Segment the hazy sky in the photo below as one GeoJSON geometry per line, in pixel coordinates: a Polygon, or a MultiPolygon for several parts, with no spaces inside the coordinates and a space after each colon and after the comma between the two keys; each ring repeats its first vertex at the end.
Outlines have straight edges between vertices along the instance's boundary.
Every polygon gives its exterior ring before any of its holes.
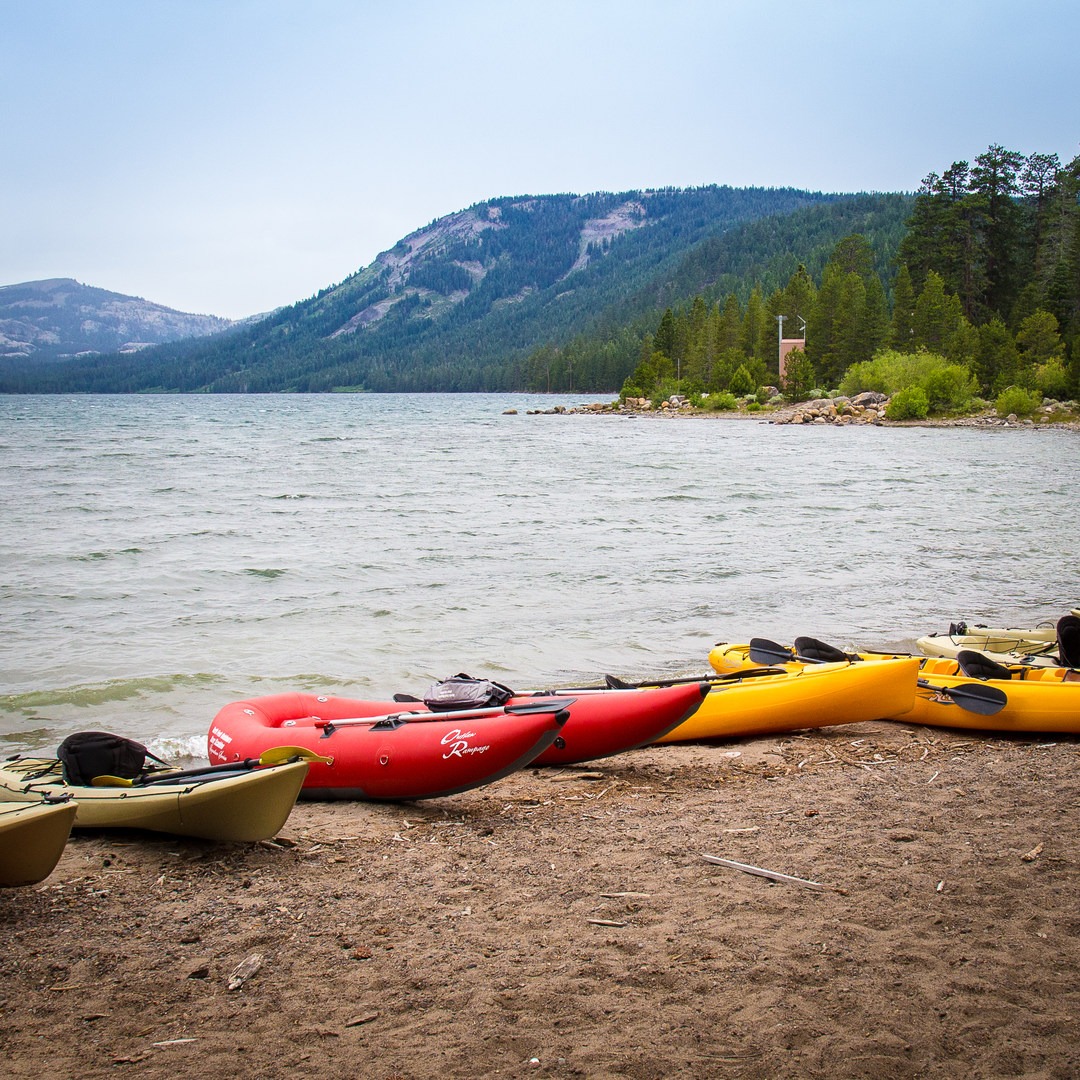
{"type": "Polygon", "coordinates": [[[998,144],[1023,153],[1058,153],[1065,162],[1080,153],[1080,101],[1075,50],[1080,22],[1077,0],[904,0],[567,0],[459,0],[0,0],[0,285],[64,276],[190,312],[240,317],[303,299],[357,271],[403,236],[443,215],[494,196],[701,185],[788,186],[827,191],[915,191],[923,177],[998,144]]]}

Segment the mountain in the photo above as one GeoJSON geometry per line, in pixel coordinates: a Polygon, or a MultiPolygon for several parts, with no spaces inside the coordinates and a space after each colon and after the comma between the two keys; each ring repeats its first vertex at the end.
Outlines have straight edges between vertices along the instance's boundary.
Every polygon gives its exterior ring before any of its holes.
{"type": "Polygon", "coordinates": [[[740,276],[790,274],[800,261],[824,260],[835,241],[852,232],[874,232],[887,217],[892,236],[910,207],[904,196],[838,195],[794,190],[710,186],[702,188],[495,198],[438,219],[405,237],[364,269],[308,299],[211,336],[168,343],[129,354],[85,356],[44,364],[34,356],[0,361],[0,392],[317,392],[339,390],[383,392],[522,390],[530,385],[530,356],[538,350],[558,350],[583,337],[620,339],[601,375],[573,389],[615,391],[638,360],[630,327],[714,284],[735,288],[740,276]]]}
{"type": "Polygon", "coordinates": [[[24,358],[52,362],[84,353],[131,353],[166,342],[215,334],[232,326],[230,320],[212,316],[185,314],[145,300],[88,286],[66,277],[0,287],[0,358],[24,358]]]}
{"type": "MultiPolygon", "coordinates": [[[[345,388],[384,391],[523,389],[526,355],[537,346],[565,342],[602,319],[623,318],[627,301],[673,270],[692,247],[743,223],[842,198],[790,189],[707,188],[495,198],[439,219],[409,235],[356,274],[254,324],[231,327],[210,337],[161,345],[134,353],[88,356],[42,364],[43,353],[0,362],[0,391],[92,392],[199,391],[221,392],[322,391],[345,388]]],[[[124,340],[146,336],[129,332],[124,340]]]]}

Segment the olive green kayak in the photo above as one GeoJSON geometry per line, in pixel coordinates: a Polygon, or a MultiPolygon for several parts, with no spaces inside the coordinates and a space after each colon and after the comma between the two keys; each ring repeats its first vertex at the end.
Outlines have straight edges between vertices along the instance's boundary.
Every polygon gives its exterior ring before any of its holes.
{"type": "Polygon", "coordinates": [[[6,801],[0,791],[0,887],[15,887],[35,884],[45,879],[53,871],[65,848],[76,813],[76,806],[73,801],[49,802],[37,797],[32,801],[6,801]]]}
{"type": "Polygon", "coordinates": [[[156,771],[135,780],[99,776],[91,787],[66,784],[59,760],[46,758],[17,758],[0,767],[0,798],[36,798],[69,794],[75,802],[74,828],[119,828],[138,829],[220,841],[259,841],[277,834],[291,812],[309,768],[305,760],[262,766],[255,762],[239,762],[235,766],[156,771]]]}

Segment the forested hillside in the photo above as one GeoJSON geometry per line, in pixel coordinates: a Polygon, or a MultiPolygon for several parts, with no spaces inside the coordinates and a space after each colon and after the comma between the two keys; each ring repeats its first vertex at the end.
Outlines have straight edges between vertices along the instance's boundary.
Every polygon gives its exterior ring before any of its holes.
{"type": "MultiPolygon", "coordinates": [[[[651,309],[677,276],[689,251],[747,221],[783,217],[808,206],[836,202],[842,197],[781,189],[710,188],[494,199],[438,220],[408,236],[356,275],[258,323],[204,341],[179,343],[128,357],[111,355],[81,358],[44,369],[30,362],[9,362],[0,369],[0,390],[126,392],[161,390],[226,392],[362,390],[377,391],[451,391],[525,389],[527,353],[546,342],[558,346],[590,328],[623,324],[651,309]]],[[[626,371],[610,371],[594,388],[617,391],[626,371]]]]}
{"type": "Polygon", "coordinates": [[[689,392],[728,388],[724,364],[736,359],[735,367],[750,357],[760,359],[758,371],[763,379],[770,360],[776,371],[778,315],[785,312],[790,332],[797,330],[798,305],[784,308],[780,298],[794,274],[809,285],[809,276],[820,277],[838,242],[853,233],[864,237],[875,272],[887,276],[903,238],[913,204],[911,197],[899,195],[855,195],[747,224],[689,248],[675,265],[624,301],[620,309],[603,311],[588,330],[561,347],[551,341],[530,354],[527,366],[527,387],[534,391],[604,389],[620,386],[644,356],[646,361],[658,351],[659,379],[667,372],[687,380],[678,387],[689,392]]]}
{"type": "MultiPolygon", "coordinates": [[[[1030,412],[1046,397],[1059,400],[1080,394],[1080,157],[1063,166],[1055,155],[1022,155],[993,145],[972,164],[962,161],[926,178],[905,222],[894,217],[891,198],[869,201],[876,209],[841,237],[824,230],[791,235],[788,255],[765,260],[775,223],[758,222],[688,255],[687,266],[704,259],[734,270],[706,288],[671,290],[676,300],[647,325],[624,329],[618,350],[637,347],[637,362],[623,384],[623,396],[662,397],[675,392],[690,395],[718,391],[743,396],[766,384],[778,385],[792,398],[818,395],[834,389],[909,393],[910,415],[963,410],[974,397],[1008,395],[1009,411],[1030,412]],[[784,381],[778,374],[778,336],[781,316],[786,337],[805,337],[805,347],[791,354],[784,381]],[[734,246],[759,257],[739,262],[729,255],[734,246]]],[[[537,350],[530,359],[532,386],[542,388],[551,369],[572,366],[578,379],[611,348],[613,337],[585,336],[563,350],[537,350]]],[[[781,227],[842,220],[850,207],[842,204],[805,210],[784,220],[781,227]]]]}

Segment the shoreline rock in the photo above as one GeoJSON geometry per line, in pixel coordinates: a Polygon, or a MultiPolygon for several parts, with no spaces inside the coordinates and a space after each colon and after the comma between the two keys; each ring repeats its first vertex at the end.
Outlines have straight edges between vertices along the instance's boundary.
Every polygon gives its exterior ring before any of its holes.
{"type": "MultiPolygon", "coordinates": [[[[890,398],[878,392],[865,392],[853,397],[838,396],[776,406],[767,406],[752,412],[745,409],[714,411],[696,408],[683,395],[675,395],[657,405],[649,398],[629,398],[624,401],[590,402],[575,406],[558,405],[548,409],[528,409],[525,415],[604,415],[626,417],[752,420],[769,425],[810,424],[818,426],[849,426],[1024,428],[1035,430],[1080,430],[1077,403],[1045,401],[1034,418],[1020,418],[1013,414],[1002,418],[992,409],[959,417],[894,420],[888,420],[884,414],[890,398]]],[[[518,409],[509,408],[502,415],[518,415],[518,409]]]]}

